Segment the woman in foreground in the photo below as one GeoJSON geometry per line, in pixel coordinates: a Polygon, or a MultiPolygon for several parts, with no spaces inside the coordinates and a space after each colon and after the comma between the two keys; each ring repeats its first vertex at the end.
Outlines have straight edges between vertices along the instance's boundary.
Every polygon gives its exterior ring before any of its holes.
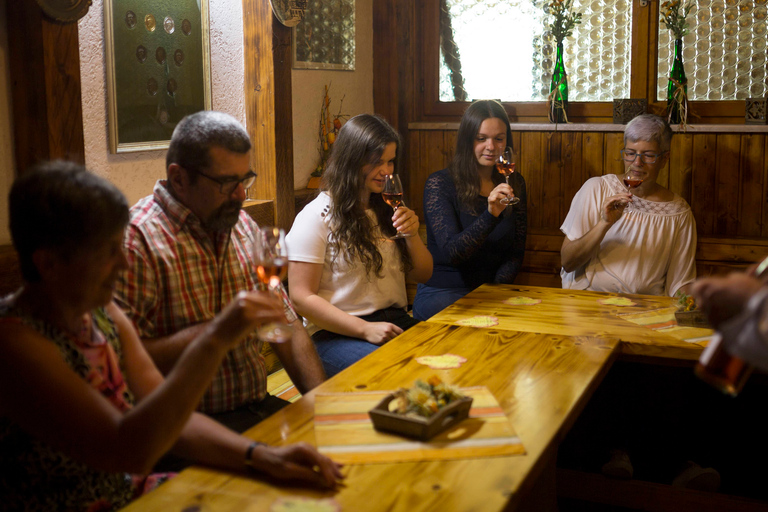
{"type": "Polygon", "coordinates": [[[10,195],[10,226],[24,281],[22,289],[0,300],[0,491],[4,506],[12,510],[109,510],[119,508],[146,490],[147,474],[162,455],[169,451],[203,464],[236,471],[249,469],[275,478],[331,487],[340,476],[339,467],[307,444],[273,447],[256,443],[193,411],[226,352],[243,336],[263,323],[284,319],[281,305],[264,293],[243,293],[223,310],[207,330],[190,345],[165,381],[143,348],[132,325],[111,299],[117,274],[127,267],[121,241],[128,218],[127,201],[114,186],[74,164],[55,162],[25,173],[14,183],[10,195]]]}

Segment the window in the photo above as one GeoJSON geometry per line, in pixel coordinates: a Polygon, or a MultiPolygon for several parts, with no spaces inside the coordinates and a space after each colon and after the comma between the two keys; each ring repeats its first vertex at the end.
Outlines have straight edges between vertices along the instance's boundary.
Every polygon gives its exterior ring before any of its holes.
{"type": "MultiPolygon", "coordinates": [[[[539,3],[528,0],[511,0],[481,3],[476,0],[440,0],[440,101],[454,101],[462,98],[462,91],[456,85],[463,81],[465,99],[494,98],[504,101],[545,101],[548,95],[555,55],[555,44],[539,3]]],[[[563,43],[571,93],[570,101],[610,101],[614,98],[629,98],[631,15],[631,2],[616,2],[575,0],[576,10],[584,13],[581,24],[576,26],[573,36],[563,43]]]]}
{"type": "MultiPolygon", "coordinates": [[[[481,98],[495,98],[506,102],[510,115],[517,121],[541,121],[546,119],[546,104],[556,45],[549,32],[540,0],[423,0],[419,36],[422,50],[421,63],[417,68],[425,101],[421,103],[421,119],[461,115],[469,100],[481,98]]],[[[575,122],[611,122],[613,98],[647,98],[650,111],[661,113],[665,110],[667,81],[674,46],[669,32],[659,21],[659,2],[648,1],[644,7],[639,0],[574,0],[576,9],[583,13],[582,22],[564,43],[566,69],[569,73],[570,97],[569,119],[575,122]]],[[[768,26],[768,0],[693,0],[695,4],[689,15],[690,33],[683,39],[684,59],[694,122],[738,122],[744,118],[744,98],[766,96],[768,92],[766,69],[768,26]]]]}
{"type": "MultiPolygon", "coordinates": [[[[698,0],[689,14],[690,33],[683,38],[683,55],[688,83],[688,95],[690,100],[742,100],[752,97],[764,97],[768,92],[766,81],[766,41],[768,25],[768,0],[743,1],[735,0],[698,0]]],[[[659,35],[658,68],[660,77],[668,76],[673,53],[673,41],[670,32],[662,26],[659,35]]],[[[666,82],[660,79],[657,86],[657,99],[666,98],[666,82]]]]}

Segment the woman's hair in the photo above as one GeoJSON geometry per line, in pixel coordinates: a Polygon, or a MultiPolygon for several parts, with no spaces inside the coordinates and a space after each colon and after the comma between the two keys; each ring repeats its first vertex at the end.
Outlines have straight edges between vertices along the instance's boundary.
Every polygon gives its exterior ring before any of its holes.
{"type": "MultiPolygon", "coordinates": [[[[474,151],[474,142],[482,124],[488,118],[498,118],[503,122],[506,128],[506,145],[512,147],[510,123],[508,116],[503,106],[497,100],[479,100],[472,103],[467,109],[462,117],[458,131],[455,150],[452,161],[449,167],[449,172],[457,191],[459,202],[464,208],[470,211],[474,210],[474,201],[480,192],[480,177],[478,173],[478,163],[474,151]]],[[[492,180],[497,184],[504,180],[500,173],[492,173],[492,180]]]]}
{"type": "Polygon", "coordinates": [[[9,197],[10,230],[14,246],[18,252],[20,268],[23,278],[30,283],[39,281],[41,277],[33,262],[32,256],[37,249],[50,249],[66,259],[79,249],[92,247],[108,238],[127,225],[129,218],[128,204],[122,193],[108,181],[93,174],[78,164],[62,161],[55,161],[38,165],[16,179],[11,189],[9,197]]]}
{"type": "MultiPolygon", "coordinates": [[[[349,263],[359,258],[365,266],[366,273],[381,276],[383,260],[377,248],[375,225],[366,213],[360,198],[366,189],[364,167],[378,163],[387,145],[391,143],[396,143],[395,172],[399,169],[401,142],[398,132],[378,115],[361,114],[350,119],[343,125],[333,146],[322,180],[322,188],[332,197],[329,224],[332,234],[330,242],[336,254],[349,263]]],[[[388,237],[397,232],[392,225],[392,209],[383,200],[380,194],[370,194],[369,205],[374,213],[381,232],[388,237]]],[[[398,240],[397,245],[400,251],[403,268],[406,272],[413,266],[403,240],[398,240]]]]}
{"type": "Polygon", "coordinates": [[[643,114],[632,119],[627,125],[624,132],[624,144],[626,145],[627,141],[634,142],[640,141],[657,143],[661,151],[667,151],[671,148],[672,131],[668,123],[661,117],[651,114],[643,114]]]}

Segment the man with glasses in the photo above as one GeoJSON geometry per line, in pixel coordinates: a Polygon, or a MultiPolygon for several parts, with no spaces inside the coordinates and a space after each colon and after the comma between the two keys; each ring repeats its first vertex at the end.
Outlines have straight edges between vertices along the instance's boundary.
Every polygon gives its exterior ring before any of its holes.
{"type": "Polygon", "coordinates": [[[636,117],[626,126],[621,156],[625,163],[625,175],[609,174],[589,179],[576,194],[561,230],[566,235],[561,249],[562,288],[627,293],[635,293],[673,296],[695,280],[696,227],[691,209],[684,199],[657,183],[658,174],[668,162],[672,133],[668,124],[658,116],[647,114],[636,117]]]}
{"type": "MultiPolygon", "coordinates": [[[[225,113],[204,111],[186,117],[175,127],[166,158],[167,179],[158,181],[151,196],[145,197],[133,206],[125,240],[129,269],[119,279],[116,292],[118,302],[135,324],[144,344],[160,370],[166,373],[172,368],[188,344],[240,291],[256,288],[258,282],[253,261],[254,221],[241,209],[248,190],[257,176],[249,167],[250,140],[247,133],[237,120],[225,113]]],[[[228,354],[198,408],[240,433],[288,403],[266,393],[266,364],[261,354],[262,342],[252,333],[228,354]]],[[[295,331],[290,342],[271,345],[299,391],[304,393],[321,383],[325,376],[314,346],[282,289],[286,316],[295,331]]]]}

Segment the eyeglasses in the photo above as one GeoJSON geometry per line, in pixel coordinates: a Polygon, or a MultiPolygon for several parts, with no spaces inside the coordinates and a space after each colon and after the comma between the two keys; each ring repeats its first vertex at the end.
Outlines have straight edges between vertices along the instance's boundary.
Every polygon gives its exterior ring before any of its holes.
{"type": "Polygon", "coordinates": [[[655,153],[649,152],[639,153],[633,150],[629,150],[623,149],[621,152],[623,160],[631,163],[635,161],[638,156],[640,156],[643,163],[650,164],[656,163],[659,157],[665,154],[666,152],[659,153],[655,153]]]}
{"type": "Polygon", "coordinates": [[[245,191],[247,191],[252,186],[255,181],[257,174],[250,170],[242,179],[232,178],[216,178],[208,175],[198,170],[197,169],[196,173],[216,183],[220,186],[220,193],[224,195],[231,195],[236,190],[238,185],[242,184],[245,191]]]}

